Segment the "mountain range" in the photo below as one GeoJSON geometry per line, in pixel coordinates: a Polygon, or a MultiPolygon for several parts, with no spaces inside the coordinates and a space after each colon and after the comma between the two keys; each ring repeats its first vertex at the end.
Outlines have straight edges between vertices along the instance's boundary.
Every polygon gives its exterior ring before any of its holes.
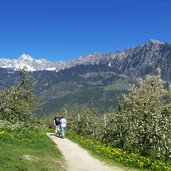
{"type": "Polygon", "coordinates": [[[73,60],[66,62],[51,62],[45,59],[33,59],[30,55],[23,54],[17,59],[10,59],[0,58],[0,68],[10,68],[15,70],[19,70],[25,67],[30,71],[41,71],[45,70],[50,71],[54,71],[58,72],[58,71],[66,69],[80,65],[97,65],[102,64],[107,65],[114,68],[116,72],[131,76],[141,76],[145,74],[149,74],[154,72],[157,67],[161,68],[163,75],[164,79],[170,79],[170,75],[171,53],[171,45],[157,40],[151,40],[144,44],[138,46],[134,48],[129,48],[122,51],[113,52],[105,54],[99,53],[83,55],[73,60]]]}
{"type": "Polygon", "coordinates": [[[84,106],[92,102],[103,111],[104,111],[111,106],[115,106],[120,98],[122,93],[126,93],[130,83],[134,82],[135,78],[139,77],[143,77],[148,74],[153,74],[158,67],[161,69],[162,78],[167,81],[171,81],[171,45],[167,43],[156,40],[149,40],[151,41],[133,48],[128,48],[123,51],[119,51],[102,54],[103,53],[88,54],[67,62],[51,62],[45,59],[34,59],[30,56],[25,54],[21,55],[18,59],[8,59],[0,58],[0,90],[2,90],[19,79],[19,72],[24,66],[28,70],[36,81],[35,92],[39,98],[39,105],[41,108],[38,113],[44,114],[54,112],[56,111],[65,105],[72,106],[76,105],[79,106],[84,106]]]}

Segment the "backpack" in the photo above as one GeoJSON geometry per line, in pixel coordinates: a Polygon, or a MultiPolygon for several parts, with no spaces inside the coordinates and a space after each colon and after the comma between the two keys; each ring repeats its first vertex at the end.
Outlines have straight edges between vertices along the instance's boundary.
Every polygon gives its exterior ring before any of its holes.
{"type": "Polygon", "coordinates": [[[60,123],[60,118],[59,117],[55,117],[55,121],[56,125],[59,125],[60,123]]]}

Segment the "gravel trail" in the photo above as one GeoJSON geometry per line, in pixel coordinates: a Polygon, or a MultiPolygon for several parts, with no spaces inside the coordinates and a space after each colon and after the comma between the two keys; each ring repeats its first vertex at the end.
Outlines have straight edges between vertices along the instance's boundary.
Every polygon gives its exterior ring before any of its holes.
{"type": "Polygon", "coordinates": [[[92,157],[87,151],[83,149],[79,146],[68,139],[66,138],[64,139],[56,137],[54,134],[50,133],[46,134],[56,143],[59,150],[60,150],[64,157],[66,161],[67,169],[67,171],[123,171],[122,169],[108,165],[92,157]]]}

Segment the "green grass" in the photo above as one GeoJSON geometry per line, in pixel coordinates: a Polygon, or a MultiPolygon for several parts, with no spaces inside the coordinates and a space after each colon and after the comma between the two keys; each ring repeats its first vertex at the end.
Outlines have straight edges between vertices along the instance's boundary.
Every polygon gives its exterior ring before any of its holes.
{"type": "Polygon", "coordinates": [[[58,150],[53,142],[49,139],[45,133],[46,132],[36,131],[31,131],[25,130],[25,131],[9,133],[8,134],[0,135],[0,171],[56,171],[60,171],[64,170],[65,166],[63,160],[63,158],[61,154],[58,150]]]}
{"type": "Polygon", "coordinates": [[[127,90],[129,88],[129,84],[128,81],[120,79],[117,80],[112,83],[105,86],[104,85],[104,90],[107,91],[122,90],[127,90]]]}
{"type": "Polygon", "coordinates": [[[96,81],[89,81],[86,83],[92,86],[98,86],[102,85],[102,81],[100,80],[96,81]]]}
{"type": "Polygon", "coordinates": [[[125,165],[125,163],[122,163],[109,158],[110,157],[104,156],[106,155],[101,155],[101,153],[97,153],[97,151],[96,150],[89,147],[85,145],[80,142],[80,135],[75,135],[75,133],[73,137],[73,133],[71,130],[71,133],[69,129],[67,134],[66,132],[67,139],[68,138],[72,141],[76,143],[80,146],[85,149],[89,152],[89,154],[98,159],[101,161],[102,161],[109,165],[114,166],[115,166],[122,169],[126,171],[147,171],[147,169],[141,168],[142,169],[138,168],[138,169],[134,167],[129,165],[125,165]]]}

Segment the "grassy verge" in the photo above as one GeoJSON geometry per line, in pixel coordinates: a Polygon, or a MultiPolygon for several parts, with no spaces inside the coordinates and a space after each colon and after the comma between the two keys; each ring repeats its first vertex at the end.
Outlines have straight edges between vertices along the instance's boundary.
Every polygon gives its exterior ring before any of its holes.
{"type": "MultiPolygon", "coordinates": [[[[114,166],[121,168],[126,171],[136,171],[138,170],[130,166],[127,166],[120,162],[114,161],[116,160],[111,159],[108,157],[104,155],[103,155],[96,151],[96,149],[86,145],[85,144],[81,142],[81,138],[82,136],[76,134],[72,131],[71,130],[67,130],[66,136],[72,141],[76,143],[80,146],[85,149],[89,152],[89,154],[98,159],[101,161],[102,161],[109,165],[114,166]]],[[[142,171],[146,171],[148,170],[142,169],[139,170],[142,171]]]]}
{"type": "Polygon", "coordinates": [[[45,133],[37,129],[38,130],[30,130],[27,129],[18,131],[12,132],[10,132],[0,131],[0,170],[3,171],[56,171],[60,171],[65,170],[63,165],[63,161],[61,153],[58,151],[54,143],[49,139],[45,133]]]}
{"type": "Polygon", "coordinates": [[[120,149],[111,147],[94,140],[78,135],[72,131],[67,130],[67,137],[71,139],[73,141],[77,143],[81,146],[85,148],[94,156],[104,161],[109,164],[117,166],[124,169],[125,170],[129,171],[132,170],[139,170],[143,171],[147,170],[154,171],[158,170],[159,171],[171,171],[171,167],[170,163],[166,162],[158,161],[160,160],[155,160],[149,157],[144,157],[138,154],[133,153],[129,153],[120,149]]]}

